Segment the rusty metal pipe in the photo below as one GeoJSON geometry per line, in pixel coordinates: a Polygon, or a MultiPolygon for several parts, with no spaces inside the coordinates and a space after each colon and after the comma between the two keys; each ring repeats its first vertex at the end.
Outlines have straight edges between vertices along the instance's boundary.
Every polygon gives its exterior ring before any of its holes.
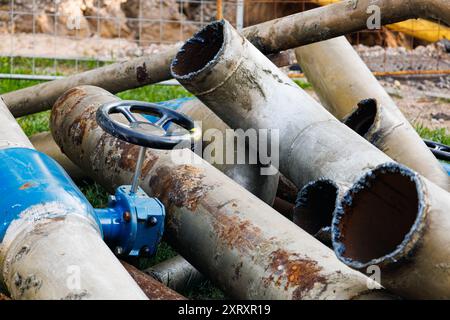
{"type": "Polygon", "coordinates": [[[100,227],[92,214],[93,208],[88,205],[70,182],[58,181],[60,172],[58,166],[36,151],[0,98],[0,150],[2,154],[2,175],[11,167],[12,175],[18,181],[2,181],[2,206],[0,214],[2,230],[0,248],[0,279],[14,299],[147,299],[144,294],[102,240],[100,227]],[[20,174],[25,173],[32,175],[44,172],[38,181],[29,180],[20,174]],[[8,190],[12,194],[7,194],[4,186],[21,186],[17,188],[8,190]],[[20,210],[16,216],[15,207],[20,210]]]}
{"type": "MultiPolygon", "coordinates": [[[[216,169],[188,150],[166,151],[148,149],[142,172],[141,186],[148,194],[158,197],[165,204],[167,220],[165,233],[167,241],[197,269],[224,290],[230,297],[244,299],[346,299],[387,298],[386,293],[378,290],[367,290],[367,277],[338,262],[333,252],[216,169]],[[180,157],[192,159],[195,164],[180,164],[173,161],[180,157]]],[[[58,99],[52,110],[51,123],[52,133],[57,143],[72,161],[88,172],[91,177],[109,189],[129,181],[132,177],[138,148],[118,140],[105,133],[96,123],[95,114],[98,107],[104,103],[119,99],[101,88],[82,86],[69,91],[58,99]]]]}
{"type": "Polygon", "coordinates": [[[427,180],[408,168],[398,164],[392,163],[382,165],[368,172],[346,193],[333,218],[332,231],[333,247],[339,259],[355,269],[363,270],[367,267],[377,265],[380,269],[381,283],[387,288],[403,297],[415,299],[450,299],[450,279],[448,275],[450,264],[449,232],[450,228],[450,194],[427,180]]]}
{"type": "MultiPolygon", "coordinates": [[[[279,175],[261,175],[261,168],[266,166],[259,164],[229,164],[216,162],[214,158],[205,158],[212,164],[221,171],[262,200],[270,205],[274,202],[277,190],[279,175]]],[[[185,98],[158,103],[165,107],[174,109],[191,117],[192,119],[201,123],[203,131],[211,130],[225,136],[228,126],[208,108],[197,99],[185,98]]],[[[69,159],[60,150],[50,133],[41,133],[31,137],[31,141],[38,150],[50,156],[60,163],[72,177],[81,178],[86,176],[86,173],[82,171],[69,159]]],[[[204,139],[202,148],[206,148],[211,141],[204,139]]],[[[223,144],[222,152],[226,155],[226,144],[223,144]]],[[[247,143],[247,152],[251,152],[247,143]]],[[[234,151],[238,150],[235,146],[234,151]]]]}
{"type": "MultiPolygon", "coordinates": [[[[179,53],[172,66],[174,77],[233,128],[278,130],[281,138],[279,145],[279,155],[280,171],[300,189],[310,182],[323,178],[334,181],[341,194],[355,182],[361,174],[378,165],[392,160],[335,118],[318,103],[261,54],[253,45],[237,34],[228,22],[223,21],[210,24],[194,36],[203,39],[203,46],[191,46],[189,41],[179,53]],[[196,64],[188,64],[194,60],[196,64]]],[[[336,197],[336,193],[331,187],[323,191],[331,193],[323,196],[329,198],[336,197]]],[[[331,217],[334,207],[330,207],[327,215],[331,217]]]]}
{"type": "Polygon", "coordinates": [[[394,160],[411,168],[446,190],[450,190],[450,178],[411,125],[397,107],[395,103],[379,83],[345,37],[341,37],[297,48],[295,52],[299,63],[308,79],[312,84],[324,107],[340,120],[344,120],[346,124],[394,160]]]}
{"type": "MultiPolygon", "coordinates": [[[[58,97],[71,88],[80,85],[92,85],[99,86],[113,93],[163,81],[171,78],[169,66],[179,47],[175,47],[165,52],[117,63],[57,80],[4,94],[3,97],[15,117],[50,109],[58,97]]],[[[373,4],[371,0],[346,0],[341,2],[292,15],[249,27],[243,30],[243,35],[261,51],[266,54],[275,53],[307,44],[329,39],[352,32],[366,29],[367,20],[371,14],[367,12],[368,7],[373,4]]],[[[416,17],[429,18],[439,18],[450,25],[450,5],[448,1],[440,0],[411,0],[406,2],[402,0],[378,0],[375,4],[381,8],[381,25],[397,22],[416,17]]]]}
{"type": "Polygon", "coordinates": [[[166,286],[176,291],[181,292],[185,291],[196,286],[206,279],[197,269],[181,256],[178,255],[170,259],[168,259],[158,264],[144,270],[145,273],[151,276],[166,286]]]}

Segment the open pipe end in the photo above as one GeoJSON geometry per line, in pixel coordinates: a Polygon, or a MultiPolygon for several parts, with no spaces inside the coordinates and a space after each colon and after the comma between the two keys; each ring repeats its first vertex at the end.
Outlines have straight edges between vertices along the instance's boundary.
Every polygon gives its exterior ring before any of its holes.
{"type": "Polygon", "coordinates": [[[360,135],[364,137],[371,129],[375,122],[378,107],[377,106],[377,101],[374,99],[366,99],[359,102],[357,108],[344,120],[344,124],[345,124],[360,135]]]}
{"type": "Polygon", "coordinates": [[[332,227],[332,241],[335,252],[339,259],[353,268],[362,269],[372,265],[386,266],[408,257],[416,247],[421,237],[425,224],[425,206],[423,196],[423,186],[416,173],[404,166],[394,163],[388,163],[379,166],[365,174],[344,196],[334,213],[332,227]]]}
{"type": "Polygon", "coordinates": [[[178,52],[171,64],[171,71],[173,78],[181,80],[187,80],[191,79],[196,75],[201,73],[213,67],[217,61],[217,58],[223,50],[225,35],[224,27],[226,22],[225,20],[220,20],[209,24],[202,29],[186,42],[178,52]]]}
{"type": "Polygon", "coordinates": [[[339,188],[333,181],[326,179],[320,179],[311,182],[301,189],[297,197],[296,204],[293,217],[294,223],[301,227],[305,231],[315,236],[331,226],[333,213],[335,211],[336,203],[339,192],[339,188]]]}

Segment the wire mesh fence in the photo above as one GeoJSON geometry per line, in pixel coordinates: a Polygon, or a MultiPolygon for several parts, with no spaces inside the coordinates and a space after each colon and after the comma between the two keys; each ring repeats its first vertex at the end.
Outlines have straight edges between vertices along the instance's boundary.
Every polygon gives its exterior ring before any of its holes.
{"type": "MultiPolygon", "coordinates": [[[[183,41],[204,25],[222,16],[239,29],[243,27],[336,2],[340,0],[75,0],[0,0],[0,72],[3,77],[49,79],[86,70],[116,61],[160,51],[175,43],[183,41]]],[[[420,71],[425,70],[429,72],[450,70],[450,60],[442,45],[430,44],[443,39],[450,39],[450,29],[438,21],[410,20],[397,24],[388,26],[375,30],[365,30],[347,36],[355,46],[372,71],[379,72],[420,71]]]]}

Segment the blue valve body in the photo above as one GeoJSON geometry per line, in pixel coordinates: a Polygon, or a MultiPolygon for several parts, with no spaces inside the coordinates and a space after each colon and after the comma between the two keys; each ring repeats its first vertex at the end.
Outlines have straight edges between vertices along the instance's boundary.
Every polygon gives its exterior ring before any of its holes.
{"type": "Polygon", "coordinates": [[[115,196],[110,197],[107,209],[97,209],[95,210],[102,224],[105,241],[117,254],[127,254],[131,256],[137,256],[141,254],[150,255],[155,254],[163,233],[164,227],[165,210],[163,205],[158,199],[149,197],[140,187],[135,194],[131,193],[131,186],[121,186],[117,188],[115,196]]]}

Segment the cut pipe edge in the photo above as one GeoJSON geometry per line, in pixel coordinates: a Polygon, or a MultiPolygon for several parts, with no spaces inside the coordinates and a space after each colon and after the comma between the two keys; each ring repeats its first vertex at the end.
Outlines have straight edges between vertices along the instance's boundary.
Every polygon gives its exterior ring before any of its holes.
{"type": "MultiPolygon", "coordinates": [[[[416,247],[419,240],[422,236],[425,225],[426,215],[423,185],[417,174],[406,167],[395,163],[389,163],[379,166],[362,176],[346,193],[337,207],[333,217],[332,230],[333,247],[338,257],[345,263],[353,268],[360,269],[373,265],[386,266],[390,264],[400,262],[407,257],[416,247]],[[401,241],[391,242],[386,239],[386,247],[382,247],[381,254],[373,254],[372,251],[380,251],[380,249],[368,246],[383,246],[382,239],[377,240],[371,239],[360,243],[357,249],[352,247],[358,244],[353,243],[358,235],[349,236],[350,232],[357,232],[358,224],[351,226],[352,218],[358,215],[367,215],[374,214],[368,208],[382,201],[388,201],[387,197],[384,197],[382,190],[370,191],[381,186],[391,189],[384,192],[396,192],[401,196],[406,197],[412,205],[404,210],[408,209],[410,216],[403,216],[402,221],[392,221],[388,220],[397,208],[389,207],[390,211],[386,210],[379,210],[376,219],[380,219],[383,225],[390,224],[395,228],[400,228],[399,223],[408,224],[402,228],[401,241]],[[406,184],[401,188],[393,183],[386,184],[390,179],[404,180],[398,183],[406,184]],[[372,193],[381,198],[371,198],[372,193]],[[364,258],[362,254],[362,246],[364,246],[364,258]],[[382,181],[384,176],[387,181],[382,181]],[[354,209],[358,206],[366,206],[354,209]]],[[[362,221],[358,220],[364,230],[361,230],[359,236],[364,234],[368,239],[373,234],[369,232],[369,226],[362,221]]],[[[392,234],[392,230],[384,230],[388,237],[392,234]]],[[[390,202],[390,206],[395,205],[390,202]]],[[[377,230],[378,234],[382,230],[377,230]]]]}
{"type": "Polygon", "coordinates": [[[306,76],[313,86],[324,107],[336,117],[394,160],[409,167],[446,190],[450,191],[450,179],[437,160],[411,125],[398,108],[393,100],[380,84],[345,37],[336,38],[312,44],[295,49],[296,57],[306,76]]]}
{"type": "MultiPolygon", "coordinates": [[[[181,165],[174,163],[170,152],[148,149],[141,184],[147,193],[159,197],[167,209],[166,240],[203,274],[214,282],[231,297],[243,299],[343,299],[392,298],[382,290],[369,290],[367,286],[368,278],[339,262],[333,252],[213,167],[197,157],[198,164],[181,165]]],[[[104,90],[90,86],[78,87],[75,94],[63,96],[55,105],[51,117],[52,134],[70,159],[88,171],[89,175],[108,189],[130,180],[133,172],[132,156],[138,148],[106,135],[96,123],[95,112],[102,103],[119,100],[104,90]],[[71,128],[77,127],[81,118],[85,129],[71,135],[71,128]]],[[[190,150],[184,149],[181,156],[196,156],[190,150]]]]}
{"type": "Polygon", "coordinates": [[[314,236],[327,246],[331,246],[331,225],[334,212],[338,203],[340,189],[335,182],[329,179],[323,178],[309,183],[302,188],[298,194],[295,206],[293,218],[294,223],[310,234],[314,236]]]}
{"type": "Polygon", "coordinates": [[[450,280],[448,276],[448,267],[450,263],[450,251],[448,246],[450,223],[449,213],[450,203],[450,194],[408,168],[395,163],[381,165],[362,176],[358,182],[346,192],[334,214],[332,226],[332,239],[334,251],[339,259],[350,267],[360,270],[374,266],[380,267],[381,284],[393,292],[407,298],[420,299],[450,299],[450,280]]]}

